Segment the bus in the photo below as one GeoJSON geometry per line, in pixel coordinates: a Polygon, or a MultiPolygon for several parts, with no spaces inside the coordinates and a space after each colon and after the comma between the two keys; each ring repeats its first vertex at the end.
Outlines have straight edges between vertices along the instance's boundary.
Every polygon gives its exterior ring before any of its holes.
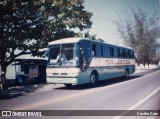
{"type": "Polygon", "coordinates": [[[135,67],[134,50],[129,48],[122,47],[93,40],[84,38],[66,38],[58,40],[50,42],[49,41],[48,52],[48,64],[46,70],[47,77],[46,75],[46,77],[47,83],[58,84],[63,84],[66,86],[70,86],[74,84],[78,85],[80,84],[84,84],[88,83],[92,85],[95,85],[98,81],[105,80],[118,77],[122,77],[122,76],[127,78],[129,75],[135,72],[135,67]]]}

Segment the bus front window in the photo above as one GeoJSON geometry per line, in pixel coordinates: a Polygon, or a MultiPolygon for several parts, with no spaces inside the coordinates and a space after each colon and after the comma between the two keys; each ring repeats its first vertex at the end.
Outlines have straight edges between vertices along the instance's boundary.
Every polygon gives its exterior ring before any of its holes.
{"type": "Polygon", "coordinates": [[[49,64],[55,66],[77,66],[77,61],[78,61],[75,51],[76,53],[75,48],[76,50],[75,45],[76,44],[60,44],[58,45],[54,45],[50,46],[49,51],[49,64]]]}

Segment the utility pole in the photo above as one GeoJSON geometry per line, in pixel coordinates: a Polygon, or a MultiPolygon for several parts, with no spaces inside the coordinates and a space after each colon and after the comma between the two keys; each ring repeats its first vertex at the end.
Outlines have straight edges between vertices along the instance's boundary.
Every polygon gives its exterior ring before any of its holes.
{"type": "MultiPolygon", "coordinates": [[[[82,37],[85,38],[85,35],[84,28],[82,27],[82,37]]],[[[82,17],[82,25],[83,27],[84,26],[83,19],[82,17]]]]}

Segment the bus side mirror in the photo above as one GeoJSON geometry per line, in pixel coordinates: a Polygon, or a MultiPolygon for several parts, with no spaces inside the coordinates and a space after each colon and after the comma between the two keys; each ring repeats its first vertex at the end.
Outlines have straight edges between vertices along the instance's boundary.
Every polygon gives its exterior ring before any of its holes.
{"type": "Polygon", "coordinates": [[[80,49],[81,58],[85,57],[85,49],[83,48],[80,49]]]}
{"type": "Polygon", "coordinates": [[[85,54],[86,53],[84,48],[80,48],[80,64],[81,70],[86,70],[87,68],[87,66],[85,54]]]}
{"type": "Polygon", "coordinates": [[[64,58],[60,58],[61,61],[65,61],[65,59],[64,58]]]}

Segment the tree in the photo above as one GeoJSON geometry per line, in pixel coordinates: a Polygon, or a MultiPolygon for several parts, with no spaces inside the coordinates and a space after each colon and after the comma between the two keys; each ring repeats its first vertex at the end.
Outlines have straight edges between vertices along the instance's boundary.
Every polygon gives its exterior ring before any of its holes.
{"type": "Polygon", "coordinates": [[[159,32],[158,20],[159,20],[156,16],[156,11],[152,16],[148,17],[150,16],[144,11],[141,8],[137,7],[137,9],[132,9],[133,16],[131,17],[125,18],[125,20],[120,20],[115,22],[117,27],[118,31],[123,39],[124,39],[124,43],[135,50],[136,57],[136,61],[139,65],[141,62],[144,66],[147,62],[148,66],[152,61],[153,56],[154,57],[156,53],[156,49],[158,45],[157,40],[159,32]]]}
{"type": "MultiPolygon", "coordinates": [[[[64,38],[64,34],[67,35],[66,37],[68,37],[68,35],[66,34],[70,34],[70,36],[75,36],[75,33],[72,31],[67,29],[79,28],[81,32],[84,29],[90,28],[92,24],[92,22],[90,20],[92,13],[90,13],[84,10],[84,6],[83,5],[84,1],[82,0],[54,0],[55,2],[54,1],[56,11],[54,10],[51,12],[53,13],[50,18],[50,19],[54,19],[49,22],[48,21],[48,25],[46,25],[47,29],[46,28],[47,35],[46,33],[47,39],[49,42],[52,38],[53,39],[52,37],[54,37],[54,39],[57,39],[64,38]],[[49,31],[48,31],[48,27],[51,30],[49,31]],[[55,33],[55,29],[57,29],[56,31],[55,33]],[[48,36],[53,36],[51,37],[48,36]]],[[[49,8],[48,8],[49,10],[51,9],[49,8]]]]}
{"type": "MultiPolygon", "coordinates": [[[[99,38],[98,39],[96,35],[98,34],[94,34],[92,35],[88,32],[90,31],[87,31],[84,36],[84,37],[89,39],[92,40],[98,41],[101,42],[105,42],[103,39],[99,38]]],[[[76,34],[77,37],[82,37],[83,35],[83,33],[81,32],[79,32],[77,33],[76,34]]]]}
{"type": "Polygon", "coordinates": [[[43,52],[40,52],[39,49],[46,48],[49,41],[55,40],[61,38],[74,36],[75,34],[73,30],[75,28],[79,28],[81,31],[85,28],[90,28],[92,24],[90,20],[92,13],[88,12],[84,9],[83,0],[31,0],[33,1],[27,0],[0,0],[0,33],[1,31],[0,40],[0,46],[1,50],[0,55],[0,59],[1,71],[6,72],[7,65],[9,65],[19,56],[26,54],[31,54],[34,56],[41,56],[43,52]]]}
{"type": "Polygon", "coordinates": [[[156,64],[157,66],[160,62],[160,51],[159,49],[156,53],[155,57],[153,59],[152,63],[156,64]]]}

